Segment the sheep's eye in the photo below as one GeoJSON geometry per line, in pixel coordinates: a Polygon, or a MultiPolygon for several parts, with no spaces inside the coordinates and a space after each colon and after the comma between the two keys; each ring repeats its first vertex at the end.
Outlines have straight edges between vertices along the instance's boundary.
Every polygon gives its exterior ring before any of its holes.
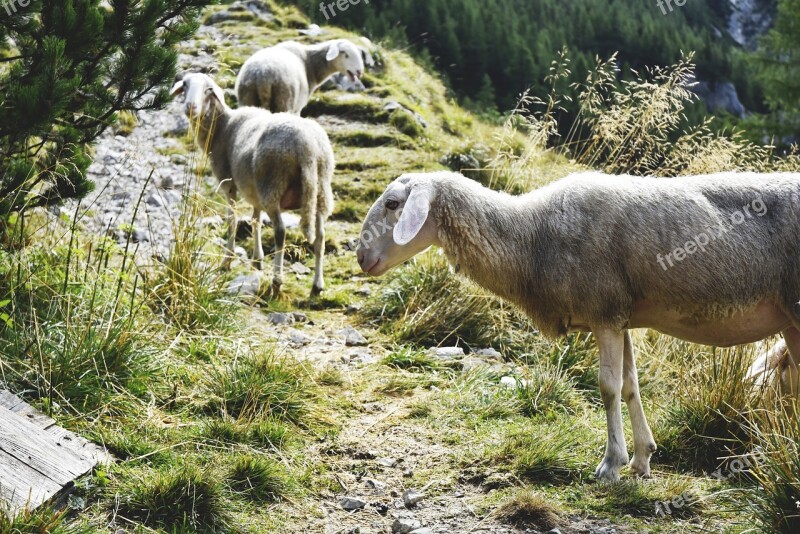
{"type": "Polygon", "coordinates": [[[392,211],[396,210],[399,206],[399,202],[396,200],[388,200],[385,202],[385,206],[388,210],[392,211]]]}

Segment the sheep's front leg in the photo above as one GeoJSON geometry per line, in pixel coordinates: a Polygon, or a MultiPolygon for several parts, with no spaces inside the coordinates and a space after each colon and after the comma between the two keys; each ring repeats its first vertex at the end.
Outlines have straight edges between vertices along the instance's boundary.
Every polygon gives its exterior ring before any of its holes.
{"type": "Polygon", "coordinates": [[[623,379],[624,332],[603,328],[604,329],[592,329],[596,337],[600,353],[599,385],[607,417],[608,437],[605,455],[595,472],[596,477],[602,480],[611,482],[620,480],[620,468],[628,463],[628,456],[624,436],[621,409],[621,394],[623,379]]]}
{"type": "Polygon", "coordinates": [[[315,271],[311,295],[313,297],[321,294],[325,286],[324,282],[323,267],[325,248],[325,233],[324,226],[325,220],[318,212],[316,219],[316,233],[314,245],[315,263],[315,271]]]}
{"type": "Polygon", "coordinates": [[[235,255],[235,242],[237,231],[237,219],[234,207],[235,198],[227,194],[228,206],[228,217],[229,223],[227,247],[227,253],[223,261],[222,266],[223,269],[230,269],[231,263],[235,255]]]}
{"type": "Polygon", "coordinates": [[[273,294],[277,296],[283,283],[283,264],[285,243],[286,231],[279,208],[268,211],[268,215],[273,224],[275,244],[273,284],[272,283],[273,294]]]}
{"type": "Polygon", "coordinates": [[[261,209],[254,208],[252,219],[254,242],[253,258],[255,267],[260,271],[263,267],[263,263],[264,255],[262,241],[261,209]]]}
{"type": "Polygon", "coordinates": [[[657,448],[650,428],[647,422],[641,400],[638,381],[638,374],[635,361],[635,356],[630,332],[626,330],[624,338],[624,353],[623,372],[622,395],[627,404],[630,415],[633,430],[634,448],[634,454],[631,464],[632,471],[639,476],[650,477],[650,458],[657,448]]]}

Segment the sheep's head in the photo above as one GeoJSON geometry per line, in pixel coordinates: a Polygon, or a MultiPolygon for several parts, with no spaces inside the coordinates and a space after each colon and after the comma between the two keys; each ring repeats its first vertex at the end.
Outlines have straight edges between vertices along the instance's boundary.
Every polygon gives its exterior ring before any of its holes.
{"type": "Polygon", "coordinates": [[[337,40],[331,42],[326,55],[326,59],[333,64],[337,71],[343,74],[347,74],[352,82],[357,82],[364,72],[365,68],[361,50],[354,44],[346,40],[337,40]]]}
{"type": "Polygon", "coordinates": [[[191,121],[201,118],[203,122],[216,120],[221,112],[224,111],[225,103],[223,90],[209,76],[200,73],[185,74],[182,79],[175,83],[171,91],[171,96],[184,95],[184,112],[191,121]]]}
{"type": "Polygon", "coordinates": [[[436,223],[430,213],[431,203],[434,196],[434,185],[430,175],[420,174],[410,174],[402,176],[391,183],[369,211],[361,231],[357,252],[358,261],[363,271],[373,276],[379,276],[435,244],[439,244],[436,223]]]}

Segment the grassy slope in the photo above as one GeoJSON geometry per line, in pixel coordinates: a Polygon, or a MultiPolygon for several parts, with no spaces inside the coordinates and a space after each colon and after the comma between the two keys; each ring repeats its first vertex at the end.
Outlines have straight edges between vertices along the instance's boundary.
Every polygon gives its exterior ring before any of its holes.
{"type": "MultiPolygon", "coordinates": [[[[710,407],[720,406],[737,395],[711,394],[740,378],[711,372],[738,358],[753,358],[752,349],[715,353],[650,334],[638,336],[643,394],[661,450],[654,459],[654,479],[609,487],[596,483],[590,474],[603,453],[605,421],[597,393],[594,349],[584,337],[551,344],[520,326],[518,318],[468,284],[449,275],[434,252],[418,262],[440,278],[428,294],[446,291],[474,298],[469,308],[493,328],[483,341],[514,357],[510,368],[467,371],[433,360],[394,329],[369,326],[375,315],[362,314],[361,325],[382,362],[343,369],[293,359],[294,352],[275,341],[286,333],[264,325],[268,310],[305,310],[316,324],[314,332],[351,323],[344,308],[369,300],[358,293],[366,286],[375,295],[366,310],[382,306],[385,287],[418,287],[419,267],[405,267],[389,280],[363,280],[345,243],[359,234],[358,222],[382,187],[402,172],[440,169],[443,155],[495,146],[502,131],[479,121],[453,104],[440,84],[402,51],[380,50],[383,68],[366,76],[366,94],[317,93],[307,111],[331,131],[338,163],[334,187],[338,206],[329,230],[328,289],[323,300],[307,301],[308,280],[289,280],[284,298],[248,306],[225,298],[221,291],[229,277],[193,253],[212,237],[187,225],[179,234],[186,247],[165,266],[134,268],[119,261],[123,251],[109,246],[108,262],[93,260],[88,251],[102,248],[92,236],[52,238],[53,256],[34,247],[20,260],[30,279],[11,276],[14,258],[2,256],[4,291],[31,298],[31,308],[52,301],[42,326],[20,311],[15,333],[2,330],[8,357],[1,377],[33,403],[52,412],[60,423],[108,446],[121,462],[78,484],[86,509],[65,518],[73,528],[112,532],[119,526],[129,530],[286,532],[331,531],[369,521],[335,509],[336,497],[355,487],[363,473],[408,487],[428,487],[429,500],[451,503],[454,491],[464,491],[477,525],[494,525],[499,518],[545,528],[554,512],[569,529],[588,517],[606,518],[627,531],[744,530],[749,517],[735,478],[719,482],[706,475],[714,464],[691,453],[714,448],[692,434],[710,407]],[[412,479],[376,466],[365,451],[373,448],[412,457],[417,449],[435,450],[415,462],[412,479]],[[655,518],[654,501],[669,500],[687,490],[704,497],[703,504],[682,508],[678,518],[655,518]],[[394,99],[423,116],[430,127],[414,133],[406,121],[383,112],[385,101],[394,99]],[[50,372],[81,367],[77,371],[107,379],[81,389],[78,376],[65,376],[55,386],[50,372]],[[58,351],[47,348],[54,331],[75,342],[69,362],[57,361],[58,351]],[[60,292],[67,251],[75,250],[71,296],[60,292]],[[517,391],[497,385],[501,375],[510,373],[530,381],[517,391]],[[97,358],[119,362],[116,368],[98,371],[97,358]],[[132,304],[119,301],[116,286],[134,296],[132,304]],[[32,340],[39,360],[20,354],[32,340]],[[491,333],[513,332],[499,344],[491,333]],[[101,304],[86,304],[94,293],[101,304]],[[378,416],[366,408],[378,404],[378,416]]],[[[238,67],[254,50],[297,35],[306,22],[296,11],[275,6],[277,22],[263,26],[248,19],[216,26],[231,42],[215,43],[221,85],[231,88],[238,67]]],[[[559,157],[545,156],[535,173],[552,180],[573,168],[559,157]]],[[[189,201],[189,218],[220,211],[221,201],[189,201]]],[[[293,259],[310,263],[297,233],[291,233],[293,259]]],[[[57,521],[48,511],[20,520],[18,525],[57,521]]],[[[356,37],[329,27],[327,37],[356,37]]],[[[412,341],[437,343],[416,333],[412,341]]],[[[13,529],[0,519],[0,533],[13,529]]],[[[187,52],[204,45],[188,42],[187,52]]],[[[477,326],[462,335],[467,341],[477,326]]],[[[721,424],[712,416],[709,427],[721,424]]]]}

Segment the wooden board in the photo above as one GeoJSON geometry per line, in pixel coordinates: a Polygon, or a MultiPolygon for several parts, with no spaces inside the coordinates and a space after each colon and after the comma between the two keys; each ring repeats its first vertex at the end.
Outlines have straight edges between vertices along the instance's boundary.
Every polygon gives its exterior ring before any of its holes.
{"type": "Polygon", "coordinates": [[[96,464],[110,462],[110,457],[106,451],[75,434],[57,426],[54,420],[35,409],[7,391],[0,390],[0,502],[0,508],[13,514],[26,507],[34,509],[72,486],[75,479],[90,472],[96,464]]]}

